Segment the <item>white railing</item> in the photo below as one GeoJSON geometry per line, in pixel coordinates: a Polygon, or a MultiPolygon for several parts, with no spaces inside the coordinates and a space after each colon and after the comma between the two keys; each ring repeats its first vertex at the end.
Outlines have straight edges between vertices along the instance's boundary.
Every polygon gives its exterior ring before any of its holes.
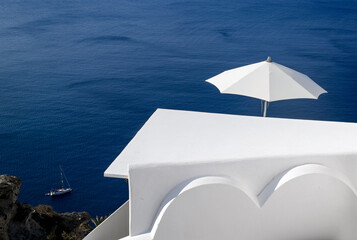
{"type": "Polygon", "coordinates": [[[129,201],[127,201],[93,230],[82,240],[117,240],[125,237],[129,235],[129,201]]]}

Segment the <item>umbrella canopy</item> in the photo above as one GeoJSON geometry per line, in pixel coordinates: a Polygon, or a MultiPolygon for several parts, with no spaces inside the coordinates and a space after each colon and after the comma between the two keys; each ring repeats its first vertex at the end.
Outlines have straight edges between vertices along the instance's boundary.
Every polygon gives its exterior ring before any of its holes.
{"type": "Polygon", "coordinates": [[[271,102],[280,100],[304,98],[317,99],[319,95],[327,92],[306,75],[274,62],[272,62],[270,57],[265,61],[229,70],[226,71],[207,80],[206,81],[216,86],[221,93],[234,94],[247,96],[257,98],[265,101],[264,117],[266,114],[267,102],[271,102]]]}

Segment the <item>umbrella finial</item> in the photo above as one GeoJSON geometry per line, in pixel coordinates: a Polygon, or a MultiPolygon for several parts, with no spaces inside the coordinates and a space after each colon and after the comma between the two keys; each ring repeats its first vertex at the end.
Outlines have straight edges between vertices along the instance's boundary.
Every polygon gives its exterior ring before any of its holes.
{"type": "Polygon", "coordinates": [[[267,62],[271,63],[272,61],[270,56],[269,55],[266,61],[267,62]]]}

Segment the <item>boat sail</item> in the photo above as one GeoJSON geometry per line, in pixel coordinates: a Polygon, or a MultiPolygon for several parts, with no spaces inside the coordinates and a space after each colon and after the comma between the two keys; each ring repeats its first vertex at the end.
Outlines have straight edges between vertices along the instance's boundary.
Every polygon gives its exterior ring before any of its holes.
{"type": "Polygon", "coordinates": [[[62,195],[68,193],[69,193],[73,190],[72,189],[68,181],[66,176],[63,171],[62,167],[59,164],[61,179],[61,184],[62,184],[61,188],[55,189],[51,189],[51,191],[50,192],[45,194],[47,196],[55,196],[62,195]],[[64,178],[67,184],[69,186],[65,188],[64,183],[64,178]]]}

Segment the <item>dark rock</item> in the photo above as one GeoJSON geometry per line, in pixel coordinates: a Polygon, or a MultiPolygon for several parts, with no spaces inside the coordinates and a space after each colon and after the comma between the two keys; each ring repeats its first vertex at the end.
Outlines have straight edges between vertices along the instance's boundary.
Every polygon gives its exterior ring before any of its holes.
{"type": "Polygon", "coordinates": [[[62,239],[82,239],[87,233],[85,226],[90,219],[90,215],[86,212],[76,213],[78,212],[68,213],[58,213],[53,210],[51,206],[45,205],[41,205],[34,207],[28,204],[17,202],[17,197],[21,185],[21,181],[19,178],[6,175],[0,175],[0,240],[13,240],[62,239]]]}
{"type": "Polygon", "coordinates": [[[5,175],[0,175],[0,240],[8,240],[9,238],[7,232],[9,223],[12,218],[16,212],[16,203],[19,191],[22,183],[21,179],[13,176],[5,175]]]}

